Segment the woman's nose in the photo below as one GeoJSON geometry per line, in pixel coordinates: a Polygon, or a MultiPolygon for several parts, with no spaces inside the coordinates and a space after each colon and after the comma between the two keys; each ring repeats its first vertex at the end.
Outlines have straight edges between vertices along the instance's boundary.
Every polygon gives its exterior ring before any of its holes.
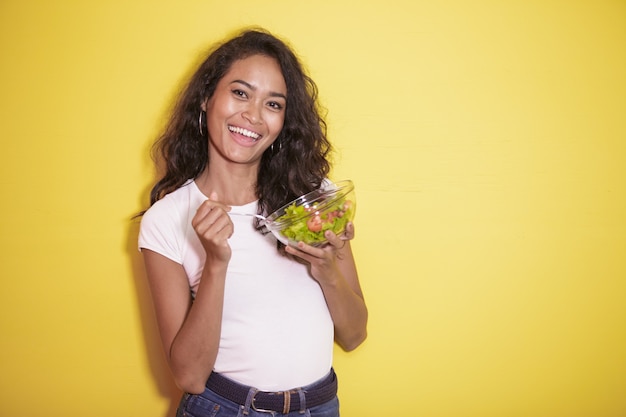
{"type": "Polygon", "coordinates": [[[259,107],[259,106],[252,104],[251,105],[247,107],[245,111],[243,113],[244,118],[245,118],[252,124],[257,124],[261,122],[261,111],[259,107]]]}

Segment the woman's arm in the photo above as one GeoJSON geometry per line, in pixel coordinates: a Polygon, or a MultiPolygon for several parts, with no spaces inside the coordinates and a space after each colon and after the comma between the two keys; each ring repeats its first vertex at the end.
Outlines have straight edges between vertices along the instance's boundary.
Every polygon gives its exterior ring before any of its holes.
{"type": "Polygon", "coordinates": [[[212,369],[216,358],[221,328],[224,280],[217,276],[210,277],[208,272],[203,274],[196,296],[196,300],[192,302],[188,280],[182,266],[155,252],[143,248],[142,250],[159,330],[163,347],[176,383],[184,392],[201,393],[204,389],[204,385],[212,369]]]}
{"type": "MultiPolygon", "coordinates": [[[[355,262],[349,240],[341,240],[331,232],[326,232],[330,244],[322,248],[313,247],[300,242],[297,248],[289,246],[285,249],[288,253],[298,256],[310,263],[312,276],[319,282],[325,297],[335,328],[335,340],[344,350],[349,351],[359,346],[367,338],[367,327],[368,313],[359,281],[355,262]]],[[[346,233],[351,239],[354,235],[354,226],[349,222],[346,233]]]]}
{"type": "Polygon", "coordinates": [[[142,250],[157,320],[163,347],[176,383],[183,391],[191,393],[199,393],[203,392],[206,381],[214,366],[220,339],[225,279],[230,252],[227,240],[232,233],[232,223],[224,210],[218,207],[212,202],[207,202],[200,207],[192,223],[204,246],[207,256],[195,298],[192,302],[188,280],[182,265],[146,248],[142,250]]]}

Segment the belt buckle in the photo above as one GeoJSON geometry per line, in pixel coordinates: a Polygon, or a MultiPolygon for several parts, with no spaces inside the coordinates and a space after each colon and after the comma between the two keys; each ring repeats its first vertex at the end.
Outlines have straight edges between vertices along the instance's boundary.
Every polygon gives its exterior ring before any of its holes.
{"type": "Polygon", "coordinates": [[[269,410],[265,409],[257,408],[255,404],[256,396],[257,393],[259,393],[259,391],[255,391],[252,397],[251,403],[251,407],[254,411],[262,413],[275,413],[275,411],[273,410],[269,410]]]}
{"type": "MultiPolygon", "coordinates": [[[[275,394],[283,394],[283,409],[282,414],[288,414],[290,410],[291,396],[292,391],[284,391],[280,392],[276,392],[275,394]]],[[[256,391],[253,395],[251,401],[251,407],[254,411],[262,413],[276,413],[278,410],[269,410],[265,409],[257,408],[255,402],[256,398],[256,394],[261,391],[256,391]]]]}

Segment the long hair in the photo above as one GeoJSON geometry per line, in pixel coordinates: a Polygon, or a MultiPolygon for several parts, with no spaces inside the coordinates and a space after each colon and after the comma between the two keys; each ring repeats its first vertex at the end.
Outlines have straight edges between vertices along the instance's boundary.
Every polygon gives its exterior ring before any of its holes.
{"type": "Polygon", "coordinates": [[[305,72],[299,60],[290,47],[267,31],[257,29],[245,31],[215,48],[197,70],[180,96],[167,126],[153,147],[153,157],[164,162],[165,172],[151,190],[150,206],[191,179],[195,179],[210,162],[208,155],[208,141],[200,115],[201,103],[214,94],[217,84],[229,70],[234,62],[258,54],[274,58],[280,66],[287,88],[287,100],[283,128],[272,146],[262,154],[256,188],[256,192],[259,202],[259,214],[268,214],[297,197],[319,187],[331,168],[327,158],[332,149],[327,137],[326,124],[321,114],[317,99],[318,91],[315,83],[305,72]]]}

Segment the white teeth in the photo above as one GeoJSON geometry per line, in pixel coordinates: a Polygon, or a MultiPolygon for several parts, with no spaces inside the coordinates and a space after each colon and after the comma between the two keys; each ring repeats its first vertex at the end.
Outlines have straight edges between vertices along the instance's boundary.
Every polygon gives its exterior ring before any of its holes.
{"type": "Polygon", "coordinates": [[[228,129],[232,132],[237,133],[256,140],[260,137],[260,135],[254,132],[238,127],[232,126],[228,126],[228,129]]]}

